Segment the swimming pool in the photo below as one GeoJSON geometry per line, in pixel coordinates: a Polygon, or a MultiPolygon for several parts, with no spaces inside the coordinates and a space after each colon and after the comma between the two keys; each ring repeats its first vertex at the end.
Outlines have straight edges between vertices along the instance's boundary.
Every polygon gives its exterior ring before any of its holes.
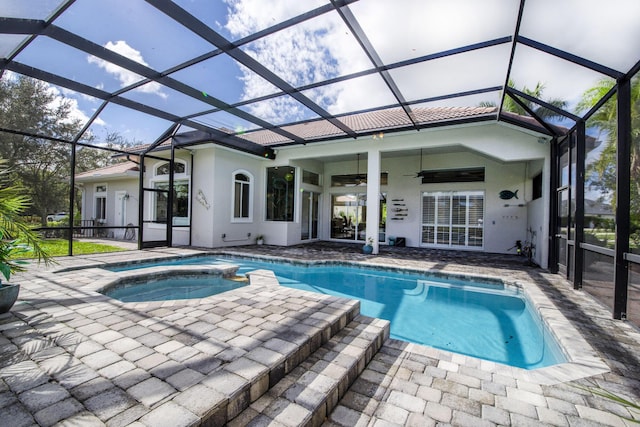
{"type": "MultiPolygon", "coordinates": [[[[210,264],[214,263],[235,264],[239,266],[238,274],[257,269],[273,270],[281,285],[299,289],[358,299],[361,303],[361,313],[367,316],[385,319],[391,321],[391,337],[527,369],[534,369],[567,361],[550,333],[532,309],[526,297],[519,288],[507,286],[497,281],[492,283],[443,279],[425,274],[409,273],[344,265],[314,265],[271,262],[237,258],[211,256],[157,262],[152,265],[210,264]]],[[[112,269],[123,270],[148,266],[148,264],[136,264],[112,269]]]]}

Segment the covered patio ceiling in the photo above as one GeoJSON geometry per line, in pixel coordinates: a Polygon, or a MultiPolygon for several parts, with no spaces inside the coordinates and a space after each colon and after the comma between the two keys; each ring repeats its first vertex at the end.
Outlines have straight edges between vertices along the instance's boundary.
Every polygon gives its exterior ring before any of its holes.
{"type": "MultiPolygon", "coordinates": [[[[182,134],[179,144],[193,144],[205,140],[273,159],[273,147],[333,139],[354,138],[468,121],[498,120],[558,137],[590,113],[575,109],[585,92],[603,82],[615,88],[616,82],[632,77],[640,67],[640,3],[636,0],[519,0],[315,0],[295,1],[223,0],[214,1],[174,0],[0,0],[0,72],[5,80],[22,75],[45,81],[52,92],[71,101],[74,115],[84,126],[71,142],[81,142],[90,134],[98,147],[112,131],[151,147],[171,135],[182,134]],[[524,113],[510,114],[508,104],[520,106],[524,113]]],[[[2,127],[0,132],[49,137],[37,129],[10,129],[2,127]]]]}

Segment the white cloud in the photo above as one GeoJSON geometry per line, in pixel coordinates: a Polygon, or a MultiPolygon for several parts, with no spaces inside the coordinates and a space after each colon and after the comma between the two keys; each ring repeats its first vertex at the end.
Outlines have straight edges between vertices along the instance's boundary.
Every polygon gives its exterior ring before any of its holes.
{"type": "Polygon", "coordinates": [[[303,92],[307,96],[332,114],[336,115],[349,112],[379,107],[392,104],[397,101],[381,77],[377,74],[372,74],[367,76],[357,78],[329,85],[321,90],[313,89],[303,92]]]}
{"type": "MultiPolygon", "coordinates": [[[[329,13],[278,32],[248,45],[243,50],[290,84],[295,87],[326,80],[338,76],[371,68],[371,63],[337,14],[329,13]]],[[[282,0],[269,2],[269,13],[265,13],[264,2],[257,0],[227,0],[230,14],[224,27],[236,37],[246,36],[275,23],[316,7],[322,3],[311,5],[307,2],[293,2],[282,0]]],[[[267,120],[281,123],[308,118],[304,115],[306,110],[296,101],[283,97],[266,101],[248,108],[251,113],[267,120]]],[[[334,110],[333,105],[340,105],[340,110],[347,109],[352,102],[361,106],[361,99],[352,98],[353,92],[344,92],[340,86],[314,89],[313,96],[325,109],[334,110]]],[[[244,84],[243,99],[249,99],[272,93],[274,86],[242,67],[242,80],[244,84]]]]}
{"type": "Polygon", "coordinates": [[[107,124],[104,120],[99,117],[98,117],[94,120],[93,124],[104,127],[108,126],[107,125],[107,124]]]}
{"type": "Polygon", "coordinates": [[[94,103],[102,101],[98,99],[89,95],[80,92],[76,92],[62,87],[60,89],[62,93],[65,97],[75,97],[80,96],[83,100],[88,101],[94,103]]]}
{"type": "Polygon", "coordinates": [[[416,0],[368,0],[353,3],[349,7],[353,12],[380,57],[387,63],[391,63],[489,40],[514,34],[519,2],[511,0],[493,0],[471,1],[447,0],[432,1],[416,0]]]}
{"type": "Polygon", "coordinates": [[[65,93],[56,87],[49,85],[47,91],[53,98],[49,104],[49,108],[54,109],[60,108],[64,104],[68,105],[69,109],[69,117],[63,122],[69,123],[78,120],[83,124],[87,122],[89,118],[80,108],[76,99],[65,95],[65,93]]]}
{"type": "Polygon", "coordinates": [[[604,75],[525,46],[517,46],[511,77],[519,89],[525,86],[530,89],[534,88],[538,83],[544,84],[543,99],[560,99],[569,102],[568,110],[572,111],[586,90],[595,86],[599,80],[605,77],[604,75]]]}
{"type": "Polygon", "coordinates": [[[246,106],[250,113],[264,120],[276,125],[303,120],[309,117],[305,115],[307,111],[305,107],[289,96],[279,97],[259,102],[246,106]]]}
{"type": "MultiPolygon", "coordinates": [[[[90,64],[94,64],[103,69],[109,74],[115,77],[120,83],[120,87],[127,87],[143,79],[143,77],[126,69],[97,57],[90,55],[87,59],[90,64]]],[[[108,41],[104,47],[143,65],[148,66],[140,52],[127,44],[126,41],[121,40],[114,42],[108,41]]],[[[145,93],[156,94],[165,100],[168,95],[162,91],[162,86],[155,82],[151,82],[134,89],[137,91],[145,93]]]]}
{"type": "Polygon", "coordinates": [[[637,62],[640,36],[640,27],[637,20],[640,15],[640,3],[636,0],[608,0],[605,8],[601,0],[538,0],[531,2],[526,2],[521,27],[521,34],[527,37],[613,68],[625,73],[637,62]]]}
{"type": "Polygon", "coordinates": [[[224,26],[232,35],[239,37],[243,37],[263,29],[295,16],[318,7],[326,3],[326,1],[320,0],[291,1],[287,0],[275,0],[269,1],[266,7],[264,0],[224,0],[228,5],[229,14],[227,21],[224,26]]]}
{"type": "MultiPolygon", "coordinates": [[[[507,36],[513,36],[518,14],[518,3],[511,0],[488,0],[481,2],[466,2],[464,8],[459,1],[390,0],[368,0],[349,4],[350,8],[382,60],[391,63],[507,36]]],[[[330,12],[250,43],[242,49],[291,85],[297,87],[372,68],[372,64],[336,13],[330,12]]],[[[522,27],[523,35],[617,68],[623,71],[636,61],[638,44],[632,36],[620,47],[621,36],[640,34],[635,13],[630,13],[619,21],[606,19],[614,8],[608,8],[605,14],[601,16],[598,0],[588,0],[589,7],[582,7],[583,0],[568,0],[557,7],[557,0],[538,0],[527,4],[522,27]],[[579,16],[573,20],[572,11],[579,11],[579,16]],[[585,32],[584,27],[599,29],[585,32]],[[563,32],[553,30],[562,27],[563,32]]],[[[412,100],[505,84],[511,43],[396,69],[390,72],[405,99],[412,100]]],[[[535,87],[538,82],[545,84],[544,99],[558,98],[567,101],[569,111],[573,108],[585,90],[595,85],[602,75],[520,44],[517,49],[510,77],[519,86],[535,87]]],[[[263,0],[224,0],[228,6],[229,16],[224,26],[234,37],[243,37],[318,6],[305,1],[271,0],[266,8],[263,0]]],[[[354,79],[343,83],[309,90],[304,94],[331,113],[348,112],[366,108],[366,99],[371,100],[370,107],[382,105],[391,99],[389,90],[372,79],[354,79]]],[[[295,101],[278,98],[250,107],[249,111],[264,118],[279,118],[279,122],[295,120],[300,114],[299,106],[295,101]]],[[[272,93],[267,82],[243,68],[241,79],[244,85],[243,96],[245,100],[272,93]]],[[[621,10],[640,11],[638,0],[612,0],[621,10]]],[[[453,104],[468,105],[476,98],[462,98],[449,101],[453,104]]]]}

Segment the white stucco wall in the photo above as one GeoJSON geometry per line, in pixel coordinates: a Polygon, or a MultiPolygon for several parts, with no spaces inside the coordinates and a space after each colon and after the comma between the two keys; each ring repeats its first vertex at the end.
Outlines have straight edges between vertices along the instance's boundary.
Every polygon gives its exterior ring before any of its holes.
{"type": "Polygon", "coordinates": [[[527,234],[527,239],[532,239],[535,248],[533,252],[533,261],[538,265],[544,268],[548,268],[548,263],[549,249],[548,244],[549,240],[549,232],[550,214],[548,206],[548,201],[550,196],[549,177],[549,171],[550,159],[548,158],[541,162],[530,162],[529,175],[531,179],[541,172],[543,177],[542,197],[532,201],[527,205],[528,209],[528,219],[527,230],[532,229],[536,234],[532,238],[531,234],[527,234]]]}
{"type": "Polygon", "coordinates": [[[192,244],[196,246],[211,247],[220,247],[253,244],[258,234],[265,234],[267,242],[274,243],[276,235],[272,229],[268,232],[262,228],[263,220],[264,204],[262,196],[264,192],[264,161],[258,157],[232,151],[218,147],[209,146],[194,150],[193,198],[197,198],[198,192],[201,191],[210,206],[209,210],[197,199],[192,203],[193,223],[192,244]],[[233,173],[239,170],[245,171],[252,176],[253,194],[253,214],[251,220],[246,222],[234,222],[232,218],[233,198],[233,173]]]}
{"type": "Polygon", "coordinates": [[[194,246],[213,247],[214,243],[213,235],[214,223],[213,211],[220,202],[215,197],[214,185],[215,161],[214,149],[194,149],[193,166],[192,199],[191,204],[192,208],[191,212],[192,218],[192,243],[194,246]]]}

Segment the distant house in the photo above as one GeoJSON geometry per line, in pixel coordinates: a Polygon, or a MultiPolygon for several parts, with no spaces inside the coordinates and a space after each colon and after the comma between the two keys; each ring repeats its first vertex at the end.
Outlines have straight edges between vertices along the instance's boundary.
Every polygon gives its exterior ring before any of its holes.
{"type": "Polygon", "coordinates": [[[609,204],[594,200],[585,199],[585,217],[594,217],[608,219],[615,219],[615,214],[611,205],[609,204]]]}
{"type": "MultiPolygon", "coordinates": [[[[109,166],[77,174],[75,178],[77,184],[82,190],[82,219],[85,225],[98,225],[104,227],[119,227],[138,223],[138,194],[139,166],[129,160],[109,166]]],[[[125,229],[114,229],[109,232],[109,237],[124,238],[125,229]]]]}
{"type": "MultiPolygon", "coordinates": [[[[370,137],[348,138],[304,145],[287,145],[278,134],[264,130],[241,135],[248,141],[278,148],[275,160],[266,159],[206,141],[175,151],[172,199],[172,226],[167,231],[171,145],[163,144],[144,160],[144,195],[140,201],[139,165],[130,161],[77,175],[76,180],[83,188],[83,219],[102,221],[108,226],[138,225],[139,205],[142,209],[143,242],[162,241],[170,237],[172,244],[214,248],[253,243],[256,235],[264,235],[267,244],[285,246],[318,240],[364,242],[369,235],[381,245],[388,244],[391,237],[403,237],[407,246],[513,254],[514,241],[530,239],[529,230],[535,230],[536,262],[546,267],[548,253],[550,152],[548,144],[540,143],[540,133],[495,121],[472,121],[440,127],[385,134],[384,127],[398,127],[408,117],[394,109],[341,117],[352,129],[373,129],[370,137]]],[[[494,111],[490,108],[415,108],[414,112],[423,121],[439,122],[444,120],[477,118],[494,111]]],[[[336,130],[324,121],[291,126],[287,131],[297,135],[329,136],[336,130]]],[[[117,237],[123,231],[114,229],[113,236],[117,237]]]]}
{"type": "Polygon", "coordinates": [[[585,213],[584,211],[585,221],[585,228],[613,228],[615,218],[615,214],[611,205],[600,201],[585,199],[584,205],[585,213]]]}

